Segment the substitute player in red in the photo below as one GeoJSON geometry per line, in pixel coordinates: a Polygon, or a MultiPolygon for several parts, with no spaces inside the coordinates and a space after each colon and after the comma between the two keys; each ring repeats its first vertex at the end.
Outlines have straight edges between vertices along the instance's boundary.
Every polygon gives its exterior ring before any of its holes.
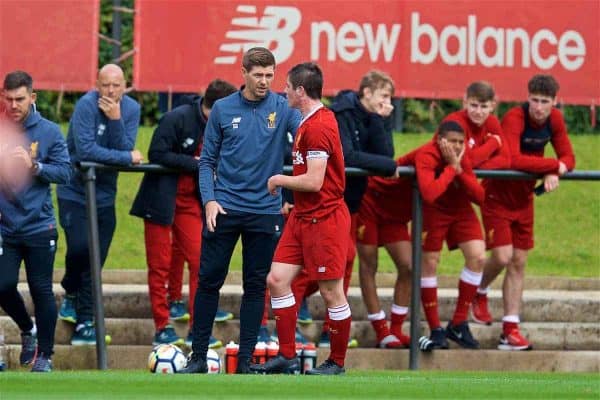
{"type": "MultiPolygon", "coordinates": [[[[412,217],[412,179],[408,178],[390,179],[372,175],[368,180],[368,184],[359,209],[356,234],[357,240],[357,251],[359,258],[359,273],[361,292],[367,311],[367,316],[376,334],[377,347],[390,349],[408,347],[410,343],[410,337],[402,333],[402,325],[407,316],[410,297],[411,274],[411,240],[408,228],[408,224],[412,217]],[[390,325],[388,326],[385,313],[379,300],[375,278],[378,265],[378,250],[381,246],[385,248],[396,266],[397,276],[394,288],[393,301],[390,311],[390,325]]],[[[397,159],[397,166],[414,165],[417,149],[397,159]]]]}
{"type": "Polygon", "coordinates": [[[482,204],[484,197],[484,189],[478,182],[472,170],[465,144],[465,134],[461,126],[455,121],[446,121],[441,124],[433,141],[421,148],[416,157],[416,172],[420,191],[424,200],[423,209],[423,227],[422,238],[423,242],[421,292],[422,305],[431,331],[430,338],[422,337],[419,342],[421,350],[426,351],[448,348],[447,337],[455,341],[464,348],[479,349],[479,343],[473,337],[468,326],[467,317],[468,310],[481,279],[485,250],[481,228],[471,202],[482,204]],[[454,315],[445,330],[441,327],[438,309],[436,272],[444,239],[450,249],[460,248],[465,258],[465,267],[461,274],[459,284],[459,294],[454,315]]]}
{"type": "Polygon", "coordinates": [[[295,329],[297,317],[296,301],[291,288],[292,279],[303,269],[307,271],[311,280],[318,281],[319,289],[328,309],[331,352],[327,360],[319,366],[306,372],[311,375],[335,375],[344,373],[344,364],[351,324],[351,311],[344,293],[343,282],[350,227],[350,216],[344,201],[345,172],[343,154],[336,120],[333,112],[325,108],[320,101],[323,83],[323,77],[320,68],[315,63],[302,63],[292,68],[288,74],[286,90],[289,105],[300,110],[303,117],[301,124],[297,131],[292,151],[293,163],[293,176],[275,175],[268,180],[268,190],[275,195],[280,187],[293,190],[295,206],[291,213],[276,250],[267,280],[271,295],[271,304],[276,323],[279,339],[279,355],[264,364],[251,365],[251,369],[258,373],[298,373],[300,366],[295,349],[295,329]]]}
{"type": "Polygon", "coordinates": [[[510,153],[504,140],[501,126],[497,117],[492,114],[495,107],[495,93],[493,87],[488,82],[482,81],[472,82],[467,88],[463,102],[463,110],[454,112],[446,116],[443,121],[455,121],[462,127],[466,136],[465,140],[468,148],[468,156],[473,169],[508,169],[510,165],[510,153]]]}
{"type": "MultiPolygon", "coordinates": [[[[533,221],[534,211],[533,200],[534,180],[490,180],[486,185],[486,197],[482,209],[482,214],[486,235],[487,248],[491,250],[491,255],[486,261],[483,278],[473,305],[474,321],[490,325],[492,321],[487,305],[487,288],[502,270],[506,268],[503,286],[503,300],[504,304],[503,331],[498,348],[502,350],[528,350],[532,345],[520,333],[518,324],[523,287],[524,273],[528,252],[534,247],[533,232],[533,221]]],[[[506,113],[502,121],[502,126],[510,151],[512,169],[543,175],[543,189],[548,193],[558,188],[560,176],[573,169],[575,165],[575,159],[562,114],[555,106],[559,85],[551,75],[535,75],[528,83],[528,101],[521,106],[514,107],[506,113]],[[545,146],[551,142],[557,157],[544,157],[545,146]]]]}

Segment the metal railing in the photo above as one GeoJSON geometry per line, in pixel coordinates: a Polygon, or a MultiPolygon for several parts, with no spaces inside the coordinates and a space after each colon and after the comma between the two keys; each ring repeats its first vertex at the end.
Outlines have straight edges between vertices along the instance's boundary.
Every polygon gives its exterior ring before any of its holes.
{"type": "MultiPolygon", "coordinates": [[[[97,368],[102,370],[107,369],[107,359],[105,337],[104,310],[102,298],[102,290],[101,269],[95,184],[96,170],[108,170],[124,172],[142,172],[171,173],[179,171],[156,164],[145,164],[129,166],[115,166],[83,161],[78,165],[84,176],[86,199],[86,208],[88,220],[88,240],[90,260],[96,331],[97,368]]],[[[410,314],[410,335],[411,339],[409,361],[409,369],[414,370],[418,369],[419,352],[418,341],[420,334],[420,292],[421,258],[422,206],[422,201],[413,167],[399,167],[400,176],[413,177],[412,193],[413,201],[411,234],[412,238],[412,274],[410,314]]],[[[541,176],[513,170],[475,170],[476,175],[480,178],[505,179],[537,179],[541,176]]],[[[595,181],[600,181],[600,171],[573,171],[561,176],[560,180],[595,181]]],[[[366,170],[348,167],[346,171],[346,176],[369,176],[374,174],[366,170]]],[[[284,166],[284,173],[291,174],[292,166],[284,166]]]]}

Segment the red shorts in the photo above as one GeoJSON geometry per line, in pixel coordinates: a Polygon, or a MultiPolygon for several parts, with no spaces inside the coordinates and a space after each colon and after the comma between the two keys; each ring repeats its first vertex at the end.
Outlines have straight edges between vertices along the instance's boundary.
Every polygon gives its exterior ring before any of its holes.
{"type": "Polygon", "coordinates": [[[323,280],[342,279],[344,275],[349,245],[350,216],[346,205],[339,207],[334,211],[320,219],[315,218],[311,219],[299,218],[292,212],[274,254],[273,261],[278,262],[304,266],[310,280],[323,280]]]}
{"type": "Polygon", "coordinates": [[[498,202],[487,197],[481,209],[486,239],[486,249],[492,249],[500,246],[511,245],[516,248],[524,250],[531,250],[534,246],[533,232],[534,214],[534,207],[533,200],[529,201],[526,207],[517,209],[510,209],[498,202]]]}
{"type": "Polygon", "coordinates": [[[388,196],[384,193],[368,188],[362,200],[358,215],[358,225],[356,230],[357,242],[369,245],[382,245],[402,241],[410,241],[410,235],[408,231],[408,223],[411,219],[412,215],[412,209],[410,199],[410,190],[408,193],[408,200],[405,195],[401,198],[388,196]]]}
{"type": "Polygon", "coordinates": [[[446,240],[449,251],[457,248],[458,244],[472,240],[483,240],[483,236],[480,223],[471,205],[468,209],[457,210],[452,214],[440,211],[439,209],[424,205],[423,208],[423,220],[422,247],[424,251],[434,252],[442,250],[444,240],[446,240]]]}

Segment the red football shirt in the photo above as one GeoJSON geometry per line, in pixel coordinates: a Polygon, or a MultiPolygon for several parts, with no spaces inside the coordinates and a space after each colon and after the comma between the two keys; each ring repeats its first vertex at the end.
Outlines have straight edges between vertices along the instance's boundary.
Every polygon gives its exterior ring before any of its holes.
{"type": "Polygon", "coordinates": [[[304,218],[322,218],[344,204],[343,196],[345,184],[345,171],[343,155],[338,126],[333,112],[322,106],[304,121],[297,130],[292,152],[293,164],[293,176],[301,175],[307,172],[307,160],[314,158],[327,158],[326,171],[322,187],[318,192],[306,192],[294,191],[295,215],[304,218]]]}
{"type": "MultiPolygon", "coordinates": [[[[503,131],[507,141],[511,159],[511,168],[527,172],[539,174],[557,173],[560,160],[564,163],[569,171],[575,167],[575,156],[567,132],[563,116],[558,109],[553,108],[549,117],[551,133],[551,142],[558,158],[544,157],[544,150],[538,152],[525,154],[521,153],[521,137],[525,129],[525,118],[529,118],[528,124],[535,129],[543,128],[530,119],[520,105],[509,110],[504,116],[502,122],[503,131]]],[[[486,194],[501,202],[507,207],[513,209],[526,207],[528,203],[533,197],[532,191],[535,185],[535,180],[491,180],[485,184],[486,194]]]]}
{"type": "Polygon", "coordinates": [[[452,113],[446,116],[443,121],[452,121],[456,122],[462,127],[465,132],[465,140],[468,145],[469,150],[468,154],[473,169],[506,169],[510,168],[510,153],[498,118],[491,114],[480,127],[475,124],[469,119],[466,109],[452,113]],[[501,137],[502,145],[496,140],[487,134],[497,135],[501,137]]]}
{"type": "Polygon", "coordinates": [[[469,208],[472,201],[480,205],[484,199],[484,189],[478,182],[472,170],[467,153],[461,161],[462,173],[457,175],[456,170],[445,162],[438,147],[437,143],[433,141],[421,147],[416,157],[415,167],[418,180],[419,189],[425,202],[448,214],[454,214],[462,209],[469,208]]]}

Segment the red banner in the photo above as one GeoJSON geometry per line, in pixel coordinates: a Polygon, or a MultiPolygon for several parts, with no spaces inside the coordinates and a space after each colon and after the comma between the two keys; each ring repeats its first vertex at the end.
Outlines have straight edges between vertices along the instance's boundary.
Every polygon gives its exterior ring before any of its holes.
{"type": "Polygon", "coordinates": [[[600,28],[600,4],[597,0],[516,2],[496,1],[404,1],[384,0],[360,1],[264,1],[260,0],[234,1],[197,1],[137,0],[136,5],[135,34],[134,85],[138,90],[195,91],[202,89],[213,79],[219,77],[237,84],[241,82],[241,56],[247,48],[264,45],[273,51],[278,62],[275,90],[282,90],[286,71],[297,63],[311,60],[319,63],[325,74],[325,93],[333,94],[342,89],[355,88],[364,73],[374,68],[390,72],[396,83],[397,95],[403,97],[462,98],[466,85],[475,80],[487,80],[493,83],[500,100],[522,101],[527,94],[526,85],[532,74],[541,73],[553,74],[562,86],[558,96],[564,103],[587,104],[600,102],[600,28]]]}
{"type": "Polygon", "coordinates": [[[95,83],[98,66],[98,46],[99,0],[46,0],[42,1],[22,0],[0,0],[0,73],[2,77],[8,72],[19,69],[26,71],[32,75],[35,89],[86,91],[90,89],[95,83]]]}

